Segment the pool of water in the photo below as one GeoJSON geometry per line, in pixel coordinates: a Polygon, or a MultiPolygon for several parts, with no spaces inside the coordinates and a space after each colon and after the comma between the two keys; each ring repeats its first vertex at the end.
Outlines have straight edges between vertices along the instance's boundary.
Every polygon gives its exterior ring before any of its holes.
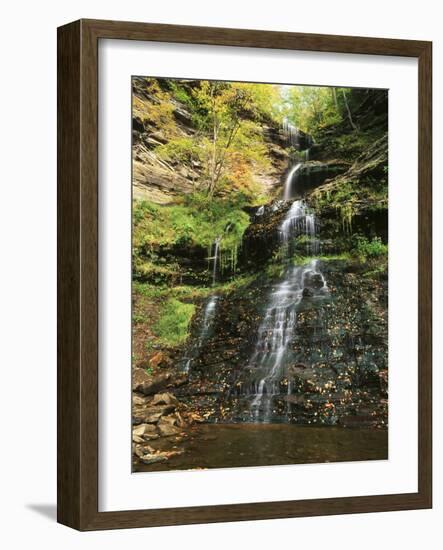
{"type": "MultiPolygon", "coordinates": [[[[355,428],[298,426],[287,424],[203,424],[193,428],[186,439],[176,443],[177,448],[184,449],[184,453],[170,458],[167,462],[145,465],[138,462],[134,464],[134,472],[257,466],[372,460],[388,460],[388,430],[355,428]]],[[[174,438],[168,438],[152,442],[152,447],[163,448],[174,446],[174,438]]]]}

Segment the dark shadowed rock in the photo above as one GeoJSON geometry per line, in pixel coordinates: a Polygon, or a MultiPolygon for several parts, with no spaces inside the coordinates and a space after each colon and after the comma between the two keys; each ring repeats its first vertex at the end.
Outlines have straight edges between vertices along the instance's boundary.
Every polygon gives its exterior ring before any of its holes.
{"type": "Polygon", "coordinates": [[[322,275],[318,273],[311,272],[307,272],[305,276],[304,283],[305,289],[319,289],[323,287],[324,285],[324,281],[322,275]]]}
{"type": "Polygon", "coordinates": [[[192,124],[192,115],[182,107],[176,107],[173,112],[175,117],[182,123],[186,125],[187,126],[191,126],[192,124]]]}

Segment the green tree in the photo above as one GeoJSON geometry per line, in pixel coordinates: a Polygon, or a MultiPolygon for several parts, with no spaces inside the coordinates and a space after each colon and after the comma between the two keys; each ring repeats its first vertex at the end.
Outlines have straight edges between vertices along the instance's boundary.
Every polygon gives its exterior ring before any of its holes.
{"type": "Polygon", "coordinates": [[[303,131],[315,136],[318,131],[324,127],[341,121],[346,113],[346,116],[351,116],[347,102],[347,91],[343,88],[322,87],[308,86],[292,86],[286,88],[284,94],[285,99],[283,109],[285,115],[288,120],[303,131]]]}
{"type": "Polygon", "coordinates": [[[253,95],[247,87],[216,81],[202,81],[201,85],[192,92],[198,104],[198,111],[197,120],[200,134],[204,135],[200,145],[205,149],[207,160],[207,194],[212,197],[226,169],[229,151],[237,144],[236,139],[240,132],[243,123],[242,116],[247,112],[254,111],[255,107],[253,95]]]}

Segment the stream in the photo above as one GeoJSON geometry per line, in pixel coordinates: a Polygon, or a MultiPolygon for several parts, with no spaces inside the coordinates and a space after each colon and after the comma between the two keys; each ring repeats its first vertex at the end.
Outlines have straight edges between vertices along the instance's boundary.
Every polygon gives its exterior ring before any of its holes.
{"type": "MultiPolygon", "coordinates": [[[[159,463],[147,465],[138,463],[135,471],[144,472],[170,470],[197,469],[295,464],[319,463],[343,461],[374,460],[383,460],[387,458],[388,448],[387,432],[367,429],[352,429],[297,426],[289,424],[203,424],[192,429],[185,440],[179,444],[184,451],[181,455],[172,457],[167,464],[159,463]]],[[[162,445],[168,448],[171,443],[162,441],[162,445]]],[[[154,440],[152,447],[162,447],[154,440]]]]}

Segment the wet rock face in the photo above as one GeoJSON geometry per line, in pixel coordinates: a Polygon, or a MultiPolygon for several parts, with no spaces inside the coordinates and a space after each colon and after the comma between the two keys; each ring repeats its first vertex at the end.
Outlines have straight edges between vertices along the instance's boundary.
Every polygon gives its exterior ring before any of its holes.
{"type": "Polygon", "coordinates": [[[322,214],[321,228],[322,234],[322,244],[321,249],[324,254],[334,254],[349,250],[350,244],[354,233],[365,237],[366,239],[371,240],[377,237],[384,243],[388,244],[388,227],[387,223],[388,213],[388,209],[381,207],[375,211],[373,208],[365,208],[364,205],[362,211],[355,214],[352,218],[352,234],[348,229],[341,216],[339,210],[333,208],[327,209],[323,209],[322,214]]]}
{"type": "Polygon", "coordinates": [[[313,272],[309,272],[305,275],[304,279],[304,283],[305,289],[311,290],[312,289],[320,289],[324,286],[324,281],[322,275],[318,273],[313,272]]]}
{"type": "MultiPolygon", "coordinates": [[[[290,347],[290,358],[275,381],[270,421],[320,425],[373,426],[384,427],[387,422],[387,281],[364,278],[365,268],[359,265],[350,265],[340,261],[322,262],[322,271],[328,283],[329,298],[319,301],[308,292],[304,295],[297,314],[297,325],[290,347]]],[[[212,335],[202,347],[190,374],[190,384],[180,393],[181,398],[204,412],[210,421],[252,421],[251,408],[254,374],[250,362],[256,343],[255,339],[267,298],[272,287],[271,281],[264,277],[247,288],[220,299],[212,335]]],[[[315,290],[323,282],[315,273],[308,277],[306,288],[315,290]]]]}
{"type": "Polygon", "coordinates": [[[242,247],[239,252],[238,264],[238,269],[242,270],[255,269],[271,258],[277,248],[281,246],[281,240],[279,230],[283,220],[290,207],[290,203],[282,200],[278,200],[251,213],[251,223],[246,230],[243,237],[242,247]]]}
{"type": "Polygon", "coordinates": [[[291,196],[292,199],[297,199],[306,197],[313,190],[322,185],[325,181],[333,178],[340,174],[344,173],[349,168],[349,164],[345,162],[339,161],[320,162],[316,161],[308,161],[302,163],[293,182],[291,196]]]}

